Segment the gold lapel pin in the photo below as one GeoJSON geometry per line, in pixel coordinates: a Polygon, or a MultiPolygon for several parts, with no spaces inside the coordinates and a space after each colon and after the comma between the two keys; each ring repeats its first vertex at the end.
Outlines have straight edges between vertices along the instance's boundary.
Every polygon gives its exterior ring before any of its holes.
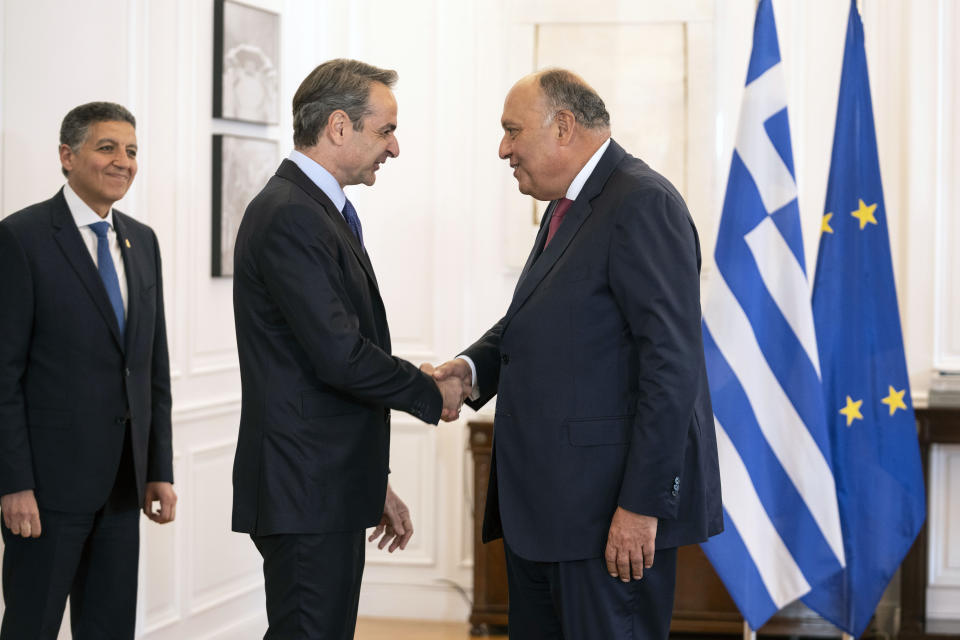
{"type": "Polygon", "coordinates": [[[129,240],[130,239],[125,239],[125,244],[128,249],[131,248],[131,244],[129,240]]]}

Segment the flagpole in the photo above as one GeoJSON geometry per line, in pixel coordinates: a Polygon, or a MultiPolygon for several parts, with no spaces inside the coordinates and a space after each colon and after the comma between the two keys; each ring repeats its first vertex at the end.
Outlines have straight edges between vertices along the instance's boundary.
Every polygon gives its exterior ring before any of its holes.
{"type": "Polygon", "coordinates": [[[744,620],[743,625],[743,640],[756,640],[756,632],[751,629],[748,622],[744,620]]]}

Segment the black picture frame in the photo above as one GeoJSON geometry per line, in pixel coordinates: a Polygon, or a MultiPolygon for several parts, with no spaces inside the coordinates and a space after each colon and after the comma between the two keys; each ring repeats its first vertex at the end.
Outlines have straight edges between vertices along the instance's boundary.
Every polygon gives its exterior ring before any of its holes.
{"type": "Polygon", "coordinates": [[[233,248],[240,222],[247,204],[263,187],[276,170],[279,145],[276,140],[226,134],[214,134],[212,140],[211,276],[216,277],[233,277],[233,248]]]}
{"type": "Polygon", "coordinates": [[[279,123],[280,64],[280,15],[275,13],[234,0],[214,0],[213,103],[213,118],[270,125],[279,123]]]}

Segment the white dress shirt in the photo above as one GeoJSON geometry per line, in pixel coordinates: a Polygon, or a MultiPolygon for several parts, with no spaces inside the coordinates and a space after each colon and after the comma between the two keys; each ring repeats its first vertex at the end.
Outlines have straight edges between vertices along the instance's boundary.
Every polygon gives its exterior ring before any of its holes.
{"type": "Polygon", "coordinates": [[[294,149],[287,158],[293,162],[300,168],[311,181],[328,196],[342,216],[347,197],[337,181],[328,170],[311,158],[294,149]]]}
{"type": "MultiPolygon", "coordinates": [[[[590,158],[581,169],[570,184],[566,193],[565,197],[574,202],[610,144],[610,138],[607,139],[590,158]]],[[[479,399],[479,387],[476,366],[472,359],[468,356],[462,354],[456,357],[465,360],[471,369],[473,388],[469,399],[474,400],[479,399]]]]}
{"type": "Polygon", "coordinates": [[[74,191],[69,184],[65,184],[63,190],[66,202],[95,266],[98,266],[98,238],[95,232],[88,226],[94,223],[105,221],[109,224],[107,235],[110,247],[110,251],[118,278],[125,316],[127,316],[128,306],[128,286],[121,251],[113,223],[113,212],[112,208],[106,218],[102,218],[87,205],[74,191]]]}

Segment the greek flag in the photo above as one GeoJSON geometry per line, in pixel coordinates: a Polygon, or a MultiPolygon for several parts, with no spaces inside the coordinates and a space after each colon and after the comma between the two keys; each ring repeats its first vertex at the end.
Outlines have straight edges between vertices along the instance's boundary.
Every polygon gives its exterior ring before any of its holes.
{"type": "Polygon", "coordinates": [[[867,625],[885,589],[920,530],[925,517],[925,490],[901,331],[876,142],[862,24],[855,4],[851,1],[830,170],[813,296],[813,307],[823,373],[823,383],[847,563],[846,570],[804,597],[804,602],[834,624],[859,638],[867,625]]]}
{"type": "Polygon", "coordinates": [[[808,280],[806,272],[787,113],[784,67],[780,57],[772,0],[758,2],[752,52],[715,252],[716,271],[705,285],[703,330],[709,381],[715,417],[723,492],[725,532],[701,546],[750,626],[757,630],[777,611],[843,570],[845,559],[808,280]]]}

